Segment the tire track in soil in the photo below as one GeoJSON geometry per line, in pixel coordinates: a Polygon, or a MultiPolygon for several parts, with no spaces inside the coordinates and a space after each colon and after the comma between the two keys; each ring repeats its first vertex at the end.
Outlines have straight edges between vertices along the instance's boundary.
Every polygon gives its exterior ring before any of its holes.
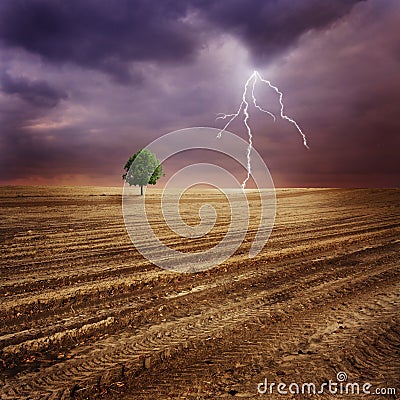
{"type": "MultiPolygon", "coordinates": [[[[346,303],[338,306],[336,298],[318,295],[303,302],[306,310],[300,310],[301,303],[293,310],[289,301],[277,309],[279,317],[276,321],[261,315],[253,321],[247,322],[246,329],[237,334],[209,342],[203,347],[169,361],[138,376],[125,376],[123,380],[130,394],[123,396],[123,400],[156,398],[171,399],[212,399],[237,396],[243,398],[271,398],[270,394],[263,397],[257,393],[257,385],[267,377],[270,382],[298,383],[313,382],[318,386],[330,379],[336,382],[336,373],[343,370],[348,374],[348,382],[372,383],[375,387],[398,388],[400,367],[399,362],[400,332],[399,297],[400,281],[389,283],[385,279],[374,285],[372,294],[369,284],[363,292],[355,289],[342,298],[346,303]]],[[[122,398],[115,394],[116,387],[111,386],[102,392],[108,398],[122,398]]],[[[279,395],[275,389],[272,398],[310,398],[306,396],[279,395]]],[[[311,397],[332,398],[343,398],[337,395],[331,395],[326,391],[323,395],[311,397]]],[[[374,396],[374,398],[397,398],[394,396],[374,396]]],[[[360,394],[357,398],[372,397],[360,394]]],[[[272,306],[268,312],[274,312],[272,306]]]]}
{"type": "MultiPolygon", "coordinates": [[[[47,329],[37,328],[37,330],[31,329],[29,332],[23,331],[18,334],[4,335],[0,339],[4,347],[3,352],[13,345],[18,344],[17,348],[22,346],[27,350],[27,345],[24,341],[31,342],[35,345],[35,338],[47,345],[42,348],[47,348],[52,344],[52,340],[43,340],[50,336],[65,335],[61,337],[58,337],[53,346],[60,347],[62,337],[66,336],[65,339],[72,333],[67,330],[83,330],[81,337],[88,333],[91,324],[97,324],[111,318],[118,321],[119,329],[123,325],[129,325],[121,321],[126,320],[128,315],[135,312],[137,320],[140,309],[149,310],[159,306],[165,300],[172,300],[176,295],[169,295],[160,297],[155,305],[150,299],[143,301],[136,300],[129,302],[124,302],[119,306],[115,306],[106,310],[101,310],[97,313],[97,317],[88,318],[86,314],[81,317],[69,318],[57,324],[52,324],[49,320],[47,329]],[[61,327],[64,331],[60,331],[61,327]]],[[[282,285],[286,279],[290,279],[290,275],[285,271],[285,276],[280,278],[284,270],[290,266],[285,263],[273,273],[264,274],[251,271],[233,278],[232,276],[203,285],[194,287],[189,291],[179,291],[177,297],[190,294],[191,295],[198,291],[205,292],[208,297],[211,293],[217,298],[225,293],[214,289],[229,284],[229,292],[239,292],[243,285],[250,287],[265,286],[264,279],[268,279],[270,282],[278,280],[274,285],[282,285]]],[[[310,265],[308,268],[300,267],[291,267],[290,273],[292,277],[298,280],[305,274],[313,274],[314,279],[322,275],[332,275],[331,271],[323,269],[323,263],[320,259],[319,261],[310,261],[310,265]],[[313,271],[318,268],[318,275],[313,271]]],[[[355,251],[354,253],[347,253],[345,256],[348,262],[352,257],[360,262],[360,258],[362,254],[367,255],[371,258],[370,252],[376,252],[376,248],[371,248],[367,248],[355,251]]],[[[343,255],[323,259],[325,264],[328,261],[340,264],[343,262],[343,255]]],[[[393,245],[389,244],[384,246],[386,253],[396,251],[392,249],[393,245]]],[[[75,335],[75,342],[79,339],[75,332],[71,332],[75,335]]],[[[32,346],[34,350],[38,350],[37,346],[32,346]]],[[[30,355],[26,353],[22,354],[26,357],[30,355]]],[[[112,328],[113,324],[105,325],[112,328]]],[[[66,348],[64,339],[63,347],[66,348]]]]}
{"type": "MultiPolygon", "coordinates": [[[[105,188],[76,189],[64,195],[64,189],[52,189],[57,196],[11,197],[3,187],[0,197],[4,200],[0,206],[5,217],[0,223],[0,233],[3,249],[0,259],[0,299],[2,303],[0,351],[21,347],[20,353],[2,359],[17,366],[2,368],[0,398],[52,398],[89,397],[111,398],[131,383],[143,389],[142,398],[151,398],[157,392],[156,377],[167,367],[182,373],[179,367],[186,363],[185,378],[170,377],[171,381],[187,388],[188,398],[206,398],[208,392],[231,396],[206,374],[215,365],[236,361],[242,380],[247,373],[240,360],[247,354],[254,358],[257,340],[271,357],[266,361],[272,365],[281,354],[268,351],[268,343],[287,337],[286,371],[303,371],[296,358],[315,363],[315,372],[321,374],[327,362],[323,359],[312,360],[314,354],[293,355],[299,339],[309,332],[316,341],[303,348],[303,353],[317,346],[318,351],[333,355],[331,349],[344,356],[345,351],[337,341],[338,334],[331,330],[338,323],[328,317],[329,306],[340,312],[347,328],[338,330],[353,353],[332,364],[335,368],[351,358],[346,371],[364,373],[376,370],[377,361],[386,366],[382,370],[388,376],[393,376],[398,365],[392,362],[392,352],[398,342],[397,315],[393,310],[394,298],[382,297],[376,305],[370,298],[378,289],[394,288],[398,281],[399,217],[400,190],[278,190],[278,214],[274,230],[264,253],[256,259],[248,260],[247,254],[255,229],[251,226],[243,245],[226,264],[195,276],[174,274],[158,270],[133,251],[122,222],[119,196],[90,196],[92,192],[101,193],[105,188]],[[304,328],[303,321],[313,327],[313,318],[319,314],[323,322],[314,329],[304,328]],[[270,325],[269,339],[265,340],[259,330],[260,326],[270,325]],[[201,391],[195,394],[189,390],[198,379],[201,391]],[[204,358],[218,356],[204,369],[204,358]],[[341,310],[343,300],[353,305],[345,314],[346,306],[341,310]],[[24,208],[24,214],[14,213],[17,205],[24,208]],[[361,331],[351,324],[350,320],[359,321],[361,331]],[[356,305],[367,309],[359,314],[356,305]],[[210,384],[200,383],[205,375],[210,384]],[[56,358],[59,351],[64,357],[56,358]]],[[[209,244],[202,242],[185,242],[166,236],[166,242],[185,250],[195,246],[200,249],[209,244]]],[[[164,394],[182,395],[171,386],[160,384],[164,394]]],[[[189,204],[198,212],[199,197],[189,195],[189,204]]],[[[210,243],[224,233],[219,226],[210,236],[210,243]]],[[[371,373],[377,383],[383,376],[371,373]]]]}
{"type": "MultiPolygon", "coordinates": [[[[191,347],[208,339],[226,334],[230,327],[242,324],[269,309],[271,304],[284,302],[286,306],[299,301],[298,297],[292,300],[297,288],[301,287],[297,281],[282,289],[278,288],[274,291],[262,291],[248,299],[236,304],[223,305],[199,316],[191,316],[141,330],[135,335],[121,334],[117,338],[111,337],[100,343],[86,355],[84,359],[76,358],[48,368],[40,374],[28,374],[24,379],[18,378],[13,387],[8,389],[11,382],[6,383],[3,390],[10,392],[18,392],[18,388],[26,388],[21,392],[21,396],[30,396],[34,398],[46,398],[45,392],[49,391],[53,395],[54,391],[65,392],[65,382],[70,381],[69,393],[79,383],[85,382],[93,391],[93,381],[97,381],[95,386],[100,388],[110,380],[110,373],[113,379],[123,374],[121,365],[124,365],[124,375],[129,371],[134,374],[142,369],[143,360],[152,359],[163,359],[177,353],[184,347],[191,347]],[[101,375],[105,369],[109,371],[107,375],[101,375]],[[265,310],[265,303],[269,304],[265,310]],[[64,374],[68,370],[68,377],[64,374]]],[[[355,287],[360,291],[366,280],[393,279],[393,265],[377,271],[371,272],[369,276],[364,273],[354,273],[339,280],[320,277],[320,282],[317,286],[313,275],[311,280],[316,287],[300,291],[304,307],[312,301],[316,301],[310,294],[308,299],[306,293],[316,293],[317,297],[329,298],[332,291],[337,292],[346,289],[350,291],[355,287]]],[[[310,285],[306,280],[303,285],[310,285]]]]}

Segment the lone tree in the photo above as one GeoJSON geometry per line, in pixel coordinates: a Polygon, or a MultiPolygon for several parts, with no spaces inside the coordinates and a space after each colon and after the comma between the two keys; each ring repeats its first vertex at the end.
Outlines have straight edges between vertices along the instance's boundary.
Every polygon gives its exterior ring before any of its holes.
{"type": "Polygon", "coordinates": [[[142,149],[129,158],[124,167],[126,173],[121,176],[130,186],[135,185],[139,185],[141,189],[141,195],[143,195],[143,186],[150,184],[155,185],[160,176],[163,175],[162,164],[157,159],[155,154],[146,149],[142,149]]]}

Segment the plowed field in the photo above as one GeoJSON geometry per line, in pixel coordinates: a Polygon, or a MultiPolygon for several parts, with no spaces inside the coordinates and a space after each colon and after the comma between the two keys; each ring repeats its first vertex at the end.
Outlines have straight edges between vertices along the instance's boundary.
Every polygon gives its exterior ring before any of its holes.
{"type": "MultiPolygon", "coordinates": [[[[400,394],[400,237],[400,189],[277,189],[277,213],[275,227],[264,250],[251,260],[247,256],[258,222],[252,219],[245,242],[228,261],[205,272],[186,274],[163,270],[153,265],[138,253],[128,237],[122,217],[120,188],[44,188],[2,187],[0,191],[1,288],[0,349],[0,399],[170,399],[269,398],[398,398],[400,394]],[[395,387],[398,394],[345,396],[330,394],[311,395],[279,394],[275,386],[273,394],[258,394],[257,385],[262,382],[313,382],[318,386],[335,378],[339,371],[347,372],[347,382],[371,383],[371,391],[395,387]]],[[[224,214],[226,199],[213,191],[192,191],[185,197],[184,214],[188,224],[198,223],[198,210],[203,201],[212,202],[221,213],[209,239],[180,239],[163,227],[159,211],[154,205],[153,223],[158,225],[166,243],[184,251],[195,251],[212,245],[222,238],[229,222],[224,214]]],[[[147,197],[156,205],[161,192],[149,189],[147,197]]],[[[249,191],[248,198],[257,205],[257,195],[249,191]]]]}

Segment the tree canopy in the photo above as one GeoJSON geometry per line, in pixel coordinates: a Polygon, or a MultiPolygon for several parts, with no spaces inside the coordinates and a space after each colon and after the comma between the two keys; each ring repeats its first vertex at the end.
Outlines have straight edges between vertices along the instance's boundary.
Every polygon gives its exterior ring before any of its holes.
{"type": "Polygon", "coordinates": [[[157,181],[163,174],[162,165],[158,160],[155,154],[147,149],[142,149],[129,158],[124,167],[126,173],[121,177],[130,185],[137,185],[141,187],[141,194],[143,194],[143,186],[150,184],[155,185],[157,181]]]}

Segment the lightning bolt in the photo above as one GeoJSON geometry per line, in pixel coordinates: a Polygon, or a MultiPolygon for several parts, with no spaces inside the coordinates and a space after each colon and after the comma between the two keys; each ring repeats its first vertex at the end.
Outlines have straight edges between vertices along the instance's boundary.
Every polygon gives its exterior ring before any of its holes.
{"type": "Polygon", "coordinates": [[[278,94],[280,107],[280,117],[293,124],[302,137],[303,144],[308,150],[309,148],[306,136],[296,121],[286,115],[284,111],[283,94],[281,91],[268,80],[263,79],[257,71],[254,71],[250,76],[245,83],[241,102],[236,112],[231,114],[221,113],[217,114],[217,119],[229,120],[217,135],[217,138],[221,138],[222,134],[235,119],[243,112],[244,117],[243,121],[247,131],[248,137],[248,145],[246,157],[247,161],[247,176],[242,184],[242,188],[245,188],[246,184],[250,177],[251,173],[251,153],[253,142],[252,143],[253,137],[250,125],[249,124],[249,103],[247,99],[248,97],[249,86],[251,83],[251,89],[250,93],[253,105],[258,110],[271,116],[275,121],[276,117],[273,113],[259,106],[254,92],[257,81],[259,81],[266,84],[278,94]]]}

